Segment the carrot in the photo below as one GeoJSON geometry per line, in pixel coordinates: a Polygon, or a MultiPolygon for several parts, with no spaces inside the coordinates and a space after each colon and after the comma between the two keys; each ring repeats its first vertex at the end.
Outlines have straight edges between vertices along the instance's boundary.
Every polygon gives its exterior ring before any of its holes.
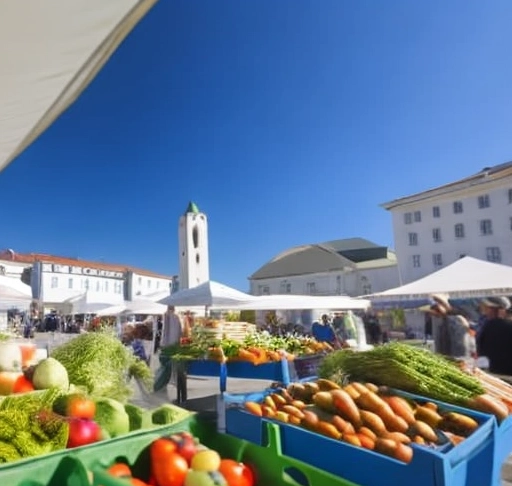
{"type": "Polygon", "coordinates": [[[407,401],[401,397],[395,396],[382,396],[381,398],[388,404],[394,413],[404,419],[409,425],[415,422],[415,417],[411,407],[407,401]]]}
{"type": "Polygon", "coordinates": [[[356,427],[360,425],[361,421],[361,417],[360,412],[354,401],[348,393],[344,390],[332,390],[330,393],[333,399],[333,404],[339,414],[344,418],[352,423],[356,427]]]}
{"type": "Polygon", "coordinates": [[[377,414],[383,421],[387,429],[393,431],[404,432],[407,430],[408,426],[406,422],[395,414],[390,406],[378,395],[372,392],[368,392],[360,395],[360,396],[355,402],[360,408],[377,414]]]}

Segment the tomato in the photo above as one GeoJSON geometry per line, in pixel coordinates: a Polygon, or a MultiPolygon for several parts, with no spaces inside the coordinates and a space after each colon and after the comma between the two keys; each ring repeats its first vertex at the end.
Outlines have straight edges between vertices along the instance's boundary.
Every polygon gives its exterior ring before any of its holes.
{"type": "Polygon", "coordinates": [[[225,479],[228,486],[254,486],[255,481],[254,476],[250,468],[246,465],[230,459],[222,459],[219,471],[225,479]]]}
{"type": "Polygon", "coordinates": [[[133,486],[148,486],[147,483],[146,483],[141,480],[137,478],[131,478],[130,480],[130,484],[133,486]]]}
{"type": "Polygon", "coordinates": [[[34,387],[31,381],[27,379],[24,375],[20,375],[16,380],[14,383],[12,392],[15,393],[25,393],[27,392],[34,391],[34,387]]]}
{"type": "Polygon", "coordinates": [[[108,468],[107,472],[111,475],[115,477],[124,478],[132,478],[132,474],[130,469],[128,465],[124,463],[116,463],[114,464],[108,468]]]}
{"type": "Polygon", "coordinates": [[[96,407],[95,402],[85,397],[76,396],[70,399],[67,405],[67,416],[75,418],[87,419],[91,420],[95,417],[96,407]]]}

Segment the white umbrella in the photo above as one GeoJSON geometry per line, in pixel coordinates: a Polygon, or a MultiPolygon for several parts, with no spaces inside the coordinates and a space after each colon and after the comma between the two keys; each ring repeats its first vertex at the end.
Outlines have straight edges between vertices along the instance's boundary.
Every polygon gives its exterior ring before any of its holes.
{"type": "Polygon", "coordinates": [[[214,281],[208,281],[198,286],[188,289],[184,289],[172,294],[164,299],[159,300],[159,303],[167,306],[196,307],[202,306],[207,307],[223,308],[228,309],[232,306],[238,305],[252,301],[255,297],[244,293],[232,288],[214,281]]]}
{"type": "MultiPolygon", "coordinates": [[[[72,104],[92,80],[124,39],[158,0],[45,0],[37,1],[3,0],[0,4],[0,171],[26,148],[72,104]]],[[[126,82],[119,78],[118,83],[126,82]]]]}

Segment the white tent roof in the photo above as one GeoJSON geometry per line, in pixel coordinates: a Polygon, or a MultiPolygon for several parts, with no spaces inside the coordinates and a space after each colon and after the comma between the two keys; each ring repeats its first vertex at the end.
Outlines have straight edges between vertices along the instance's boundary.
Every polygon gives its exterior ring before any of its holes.
{"type": "Polygon", "coordinates": [[[374,302],[404,301],[426,299],[435,294],[443,294],[453,299],[478,298],[495,295],[512,295],[512,267],[485,261],[466,256],[446,267],[425,277],[405,285],[365,297],[374,302]]]}
{"type": "Polygon", "coordinates": [[[32,300],[32,292],[31,287],[23,283],[21,280],[5,276],[0,276],[0,308],[5,309],[15,307],[28,307],[32,300]]]}
{"type": "Polygon", "coordinates": [[[96,314],[99,310],[104,309],[113,305],[113,302],[102,302],[97,294],[93,295],[89,292],[84,292],[84,293],[74,296],[64,301],[63,304],[67,304],[71,306],[71,313],[76,314],[96,314]]]}
{"type": "Polygon", "coordinates": [[[284,295],[273,295],[256,297],[253,301],[236,307],[237,310],[309,310],[317,309],[330,310],[352,310],[365,309],[369,307],[370,302],[363,299],[354,299],[347,296],[325,296],[295,295],[288,294],[284,295]]]}
{"type": "Polygon", "coordinates": [[[159,300],[159,303],[166,305],[185,307],[204,306],[220,308],[230,308],[234,306],[254,300],[255,297],[214,281],[208,281],[196,287],[188,289],[181,290],[163,299],[159,300]]]}
{"type": "Polygon", "coordinates": [[[146,299],[138,299],[133,301],[126,301],[122,304],[108,307],[98,310],[97,315],[100,316],[116,316],[122,314],[128,315],[131,314],[158,315],[166,312],[166,306],[146,299]]]}
{"type": "Polygon", "coordinates": [[[123,40],[154,4],[158,0],[47,0],[41,1],[3,0],[0,6],[0,171],[29,145],[65,110],[70,106],[91,81],[123,40]]]}

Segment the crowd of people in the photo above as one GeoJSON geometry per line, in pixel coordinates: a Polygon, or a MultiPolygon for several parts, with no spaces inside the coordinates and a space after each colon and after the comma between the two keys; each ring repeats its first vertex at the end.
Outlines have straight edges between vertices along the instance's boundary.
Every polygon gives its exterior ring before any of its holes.
{"type": "Polygon", "coordinates": [[[511,301],[506,297],[489,297],[480,301],[478,310],[479,318],[472,321],[467,314],[451,305],[448,300],[440,296],[433,296],[434,303],[426,310],[425,333],[427,339],[431,337],[434,341],[435,351],[446,356],[457,358],[469,358],[486,357],[489,361],[489,370],[493,373],[512,376],[512,324],[511,301]]]}

